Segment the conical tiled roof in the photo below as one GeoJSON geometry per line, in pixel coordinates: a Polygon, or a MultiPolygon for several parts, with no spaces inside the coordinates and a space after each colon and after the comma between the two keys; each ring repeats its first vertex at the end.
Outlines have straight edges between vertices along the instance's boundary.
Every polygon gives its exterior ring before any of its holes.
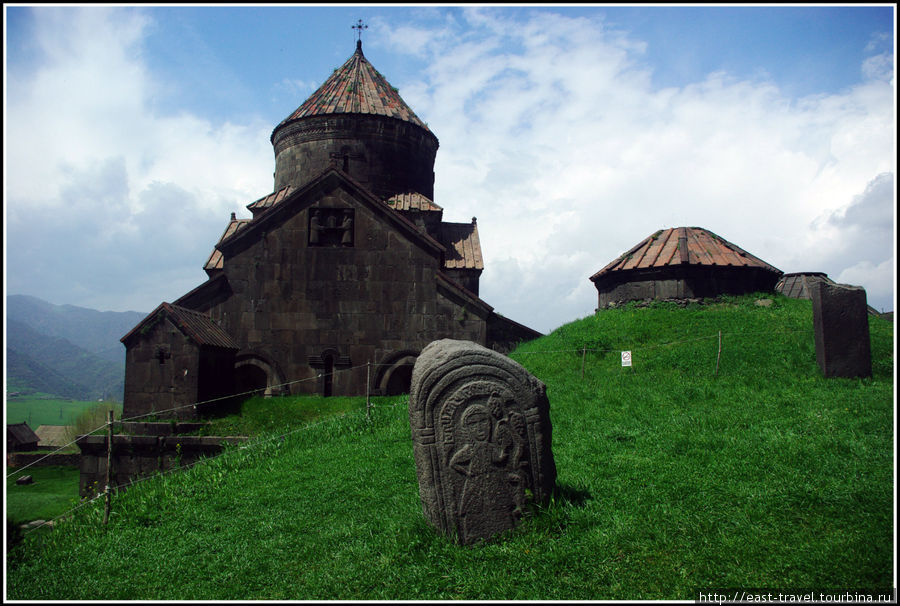
{"type": "Polygon", "coordinates": [[[592,276],[591,280],[596,280],[610,274],[624,271],[687,265],[746,267],[758,268],[781,274],[781,271],[713,233],[701,227],[682,227],[661,230],[645,239],[592,276]]]}
{"type": "Polygon", "coordinates": [[[305,117],[329,114],[351,113],[376,115],[394,118],[409,122],[428,131],[428,127],[414,113],[390,84],[368,61],[363,54],[359,40],[356,52],[339,68],[296,110],[278,125],[280,126],[305,117]]]}

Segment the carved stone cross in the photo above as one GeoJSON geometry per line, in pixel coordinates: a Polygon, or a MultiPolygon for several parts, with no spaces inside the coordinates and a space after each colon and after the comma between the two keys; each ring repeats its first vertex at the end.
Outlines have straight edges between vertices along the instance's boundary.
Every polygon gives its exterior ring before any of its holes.
{"type": "Polygon", "coordinates": [[[555,485],[556,469],[551,449],[551,427],[545,386],[519,364],[505,356],[472,342],[444,339],[429,344],[418,358],[413,370],[409,412],[420,497],[425,517],[434,526],[463,545],[489,538],[516,525],[526,512],[531,502],[546,503],[555,485]]]}

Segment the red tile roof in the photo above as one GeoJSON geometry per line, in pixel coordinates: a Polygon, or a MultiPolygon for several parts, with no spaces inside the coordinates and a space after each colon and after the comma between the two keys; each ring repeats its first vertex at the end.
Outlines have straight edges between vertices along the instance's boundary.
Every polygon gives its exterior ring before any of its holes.
{"type": "MultiPolygon", "coordinates": [[[[222,242],[243,229],[251,222],[251,219],[236,219],[235,214],[232,213],[230,221],[224,232],[220,238],[217,244],[222,242]]],[[[204,266],[204,270],[210,270],[223,269],[223,254],[215,247],[204,266]]]]}
{"type": "Polygon", "coordinates": [[[767,269],[777,273],[781,271],[704,228],[696,227],[679,227],[659,231],[645,239],[592,276],[591,281],[615,272],[682,265],[752,267],[767,269]]]}
{"type": "Polygon", "coordinates": [[[339,68],[296,110],[278,125],[279,127],[287,123],[301,118],[326,114],[352,113],[377,115],[395,118],[409,122],[428,130],[427,125],[419,119],[402,99],[397,91],[367,60],[362,53],[361,44],[357,44],[357,51],[339,68]]]}
{"type": "Polygon", "coordinates": [[[232,337],[205,314],[176,305],[164,302],[148,315],[126,335],[119,340],[127,344],[131,337],[143,333],[142,328],[149,323],[154,323],[164,318],[168,318],[181,332],[196,344],[202,346],[209,346],[236,350],[240,348],[232,337]]]}
{"type": "Polygon", "coordinates": [[[229,334],[203,313],[167,303],[160,305],[170,320],[187,336],[199,345],[204,345],[232,349],[240,349],[229,334]]]}
{"type": "Polygon", "coordinates": [[[253,212],[254,216],[260,212],[269,208],[281,202],[293,192],[295,188],[289,185],[288,186],[261,198],[253,202],[245,207],[253,212]]]}
{"type": "Polygon", "coordinates": [[[483,269],[484,267],[477,226],[474,219],[471,223],[441,223],[441,230],[438,238],[447,250],[443,266],[448,269],[483,269]]]}

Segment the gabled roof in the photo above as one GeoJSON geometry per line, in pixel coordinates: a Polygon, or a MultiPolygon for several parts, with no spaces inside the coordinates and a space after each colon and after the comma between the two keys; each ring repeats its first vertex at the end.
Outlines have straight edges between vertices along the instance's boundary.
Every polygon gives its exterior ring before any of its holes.
{"type": "Polygon", "coordinates": [[[407,192],[396,194],[387,199],[385,202],[395,210],[399,211],[442,212],[443,208],[436,204],[429,198],[417,192],[407,192]]]}
{"type": "Polygon", "coordinates": [[[470,223],[451,223],[443,222],[440,226],[439,240],[447,249],[444,259],[444,267],[448,269],[472,269],[483,270],[484,266],[476,221],[474,220],[470,223]]]}
{"type": "Polygon", "coordinates": [[[427,125],[419,119],[402,99],[397,90],[367,61],[362,52],[361,43],[358,42],[356,52],[321,85],[303,104],[276,127],[275,131],[287,123],[310,116],[347,113],[376,115],[399,119],[416,125],[428,131],[427,125]]]}
{"type": "MultiPolygon", "coordinates": [[[[235,213],[232,213],[230,221],[218,242],[220,243],[231,236],[240,231],[250,223],[251,219],[236,219],[235,213]]],[[[221,269],[223,268],[223,254],[215,247],[203,268],[207,271],[221,269]]]]}
{"type": "MultiPolygon", "coordinates": [[[[780,293],[790,298],[799,299],[812,299],[811,289],[813,284],[817,282],[823,282],[829,284],[837,284],[823,272],[797,272],[785,274],[781,277],[775,287],[775,291],[780,293]]],[[[870,315],[882,315],[879,311],[867,303],[867,310],[870,315]]]]}
{"type": "Polygon", "coordinates": [[[207,316],[199,312],[164,302],[146,317],[119,341],[125,343],[133,337],[142,333],[142,329],[146,326],[151,326],[166,318],[187,337],[200,346],[206,346],[237,350],[239,347],[228,333],[220,327],[207,316]]]}
{"type": "Polygon", "coordinates": [[[781,274],[781,271],[708,230],[700,227],[681,227],[660,230],[645,239],[589,278],[593,281],[615,273],[655,268],[686,266],[709,266],[757,268],[781,274]]]}
{"type": "Polygon", "coordinates": [[[37,443],[39,439],[32,429],[24,421],[23,423],[13,424],[7,424],[7,440],[12,439],[15,443],[22,444],[37,443]]]}
{"type": "Polygon", "coordinates": [[[805,299],[811,299],[810,287],[813,282],[822,281],[831,284],[835,284],[824,272],[806,272],[804,273],[791,273],[783,275],[776,285],[775,290],[790,298],[805,299]]]}
{"type": "Polygon", "coordinates": [[[420,231],[414,223],[368,191],[365,187],[344,172],[332,167],[328,167],[304,185],[291,191],[284,199],[253,218],[247,226],[217,244],[217,248],[224,253],[239,250],[251,243],[263,233],[276,227],[294,213],[338,187],[344,187],[346,191],[378,215],[386,219],[413,241],[438,256],[445,249],[442,245],[427,234],[420,231]]]}
{"type": "Polygon", "coordinates": [[[41,425],[34,431],[39,439],[38,446],[54,446],[59,447],[67,445],[71,441],[69,435],[69,427],[62,425],[41,425]]]}

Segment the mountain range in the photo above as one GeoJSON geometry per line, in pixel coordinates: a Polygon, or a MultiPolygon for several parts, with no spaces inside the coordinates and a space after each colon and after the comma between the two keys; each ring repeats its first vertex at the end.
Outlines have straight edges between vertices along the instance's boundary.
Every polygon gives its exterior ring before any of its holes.
{"type": "Polygon", "coordinates": [[[63,398],[81,400],[112,399],[121,401],[124,387],[125,347],[118,340],[147,315],[140,312],[105,312],[69,305],[56,305],[28,295],[11,295],[6,298],[6,327],[7,393],[42,394],[63,398]]]}

